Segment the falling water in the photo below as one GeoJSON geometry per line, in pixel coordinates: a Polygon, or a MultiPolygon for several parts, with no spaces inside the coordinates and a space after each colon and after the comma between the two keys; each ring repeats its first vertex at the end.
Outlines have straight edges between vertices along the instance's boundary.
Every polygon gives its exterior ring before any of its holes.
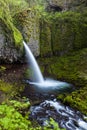
{"type": "Polygon", "coordinates": [[[24,41],[23,42],[24,46],[26,50],[26,55],[30,64],[31,69],[32,67],[33,75],[33,79],[31,79],[35,82],[43,83],[44,81],[44,79],[38,65],[30,49],[24,41]]]}
{"type": "Polygon", "coordinates": [[[45,92],[57,90],[59,90],[57,91],[65,89],[71,86],[69,85],[71,84],[69,84],[65,82],[58,81],[50,79],[48,79],[44,80],[43,76],[37,63],[30,49],[24,41],[23,42],[26,52],[26,54],[28,61],[33,73],[33,76],[30,77],[32,77],[32,81],[33,82],[29,81],[29,84],[31,84],[38,87],[36,88],[39,89],[41,91],[45,91],[45,92]]]}

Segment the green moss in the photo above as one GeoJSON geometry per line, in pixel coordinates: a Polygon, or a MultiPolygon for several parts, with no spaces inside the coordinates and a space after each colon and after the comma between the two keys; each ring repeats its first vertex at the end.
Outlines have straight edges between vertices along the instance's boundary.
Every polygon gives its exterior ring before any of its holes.
{"type": "Polygon", "coordinates": [[[50,54],[52,54],[51,43],[51,35],[50,24],[49,23],[45,23],[45,26],[42,24],[44,24],[42,21],[40,24],[40,52],[41,56],[46,56],[50,54]],[[42,27],[44,26],[44,28],[42,27]]]}
{"type": "Polygon", "coordinates": [[[11,16],[13,16],[17,13],[24,10],[28,9],[29,7],[28,2],[27,4],[26,0],[17,0],[19,1],[15,0],[14,1],[12,0],[8,0],[9,9],[10,9],[11,16]]]}
{"type": "Polygon", "coordinates": [[[15,13],[14,18],[13,16],[15,26],[22,32],[23,37],[25,41],[29,43],[31,40],[32,39],[37,41],[38,40],[39,42],[39,21],[38,14],[37,10],[36,10],[32,8],[28,8],[28,9],[20,11],[21,12],[15,13]]]}
{"type": "Polygon", "coordinates": [[[49,52],[50,54],[59,55],[63,55],[68,53],[74,50],[78,50],[83,48],[86,47],[87,47],[87,36],[86,38],[87,30],[87,21],[86,14],[87,16],[87,11],[84,12],[86,13],[82,13],[67,11],[69,12],[55,13],[50,13],[42,12],[41,16],[42,16],[40,20],[41,22],[40,30],[41,30],[40,34],[41,48],[41,54],[44,50],[44,54],[43,52],[42,57],[45,53],[45,56],[49,52]],[[50,52],[46,50],[49,50],[49,47],[51,51],[50,52]],[[49,28],[49,32],[48,30],[49,28]],[[43,47],[44,49],[42,49],[43,47]]]}
{"type": "Polygon", "coordinates": [[[0,91],[2,91],[9,94],[11,93],[12,89],[13,86],[8,83],[4,82],[5,81],[0,80],[0,91]]]}
{"type": "Polygon", "coordinates": [[[8,31],[9,29],[9,34],[7,35],[10,35],[14,40],[15,46],[19,48],[19,46],[23,47],[22,43],[22,39],[23,39],[21,34],[15,26],[14,26],[12,17],[10,13],[9,5],[6,0],[0,0],[0,6],[1,4],[0,13],[0,18],[2,21],[2,23],[4,23],[6,28],[7,28],[8,31]]]}
{"type": "Polygon", "coordinates": [[[79,110],[84,114],[87,115],[87,95],[86,97],[87,93],[87,86],[83,88],[81,88],[81,89],[71,93],[71,94],[65,97],[63,102],[66,103],[67,103],[73,107],[79,110]]]}
{"type": "Polygon", "coordinates": [[[23,40],[21,33],[15,28],[13,30],[13,34],[15,42],[15,46],[17,47],[21,46],[22,50],[23,48],[22,40],[23,40]]]}
{"type": "MultiPolygon", "coordinates": [[[[24,85],[19,83],[20,84],[16,83],[12,83],[14,84],[6,82],[2,80],[0,80],[0,91],[3,92],[1,93],[5,95],[5,97],[3,101],[9,99],[9,98],[13,98],[14,96],[19,95],[20,92],[23,91],[24,87],[24,85]]],[[[2,100],[2,99],[1,98],[1,100],[2,100]]]]}

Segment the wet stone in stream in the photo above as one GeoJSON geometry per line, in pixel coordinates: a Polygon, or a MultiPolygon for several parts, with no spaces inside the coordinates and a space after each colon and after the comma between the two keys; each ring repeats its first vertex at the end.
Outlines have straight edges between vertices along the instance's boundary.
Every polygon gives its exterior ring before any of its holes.
{"type": "Polygon", "coordinates": [[[42,126],[46,125],[46,121],[50,119],[51,118],[53,118],[57,123],[58,121],[59,126],[62,128],[66,128],[66,130],[87,130],[87,123],[83,120],[84,116],[78,111],[76,111],[71,108],[67,106],[65,106],[59,102],[58,102],[55,100],[46,100],[44,101],[38,105],[32,106],[31,105],[30,112],[31,112],[30,116],[30,120],[34,120],[33,121],[37,120],[40,125],[42,126]]]}

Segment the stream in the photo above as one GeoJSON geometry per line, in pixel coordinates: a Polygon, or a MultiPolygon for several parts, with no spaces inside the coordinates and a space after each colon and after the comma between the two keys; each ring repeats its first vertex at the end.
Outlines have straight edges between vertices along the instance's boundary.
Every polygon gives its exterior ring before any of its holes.
{"type": "Polygon", "coordinates": [[[49,93],[43,93],[43,92],[41,93],[35,89],[35,88],[31,86],[31,87],[27,85],[27,86],[22,96],[27,96],[30,100],[32,105],[31,106],[29,110],[30,112],[29,119],[32,121],[36,121],[40,124],[39,125],[43,126],[47,125],[47,120],[49,121],[50,118],[52,118],[57,122],[58,122],[59,127],[62,128],[66,128],[66,130],[87,130],[87,122],[85,121],[85,117],[87,120],[87,117],[86,117],[77,110],[75,110],[70,107],[63,104],[59,101],[56,98],[56,94],[59,92],[55,93],[56,92],[52,93],[53,92],[49,93]]]}
{"type": "Polygon", "coordinates": [[[37,120],[39,124],[43,126],[46,125],[46,120],[49,120],[50,117],[54,119],[57,123],[58,121],[59,126],[62,128],[66,128],[68,130],[87,130],[87,124],[83,119],[83,115],[78,111],[76,111],[71,108],[67,106],[65,106],[60,102],[56,101],[56,99],[52,100],[46,100],[35,106],[32,106],[30,109],[31,114],[30,116],[32,120],[37,120]]]}

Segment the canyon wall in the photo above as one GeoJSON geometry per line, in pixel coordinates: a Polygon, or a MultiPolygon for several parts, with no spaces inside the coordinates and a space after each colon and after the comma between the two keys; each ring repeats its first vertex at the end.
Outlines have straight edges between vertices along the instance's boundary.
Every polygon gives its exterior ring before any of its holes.
{"type": "Polygon", "coordinates": [[[40,0],[35,1],[37,0],[30,1],[26,0],[19,0],[19,2],[15,1],[13,2],[9,0],[10,2],[0,0],[1,7],[0,12],[0,63],[5,62],[9,63],[18,62],[23,62],[24,60],[24,52],[23,45],[22,43],[24,39],[27,44],[28,44],[32,51],[35,56],[42,56],[42,57],[46,56],[46,57],[54,55],[60,56],[63,55],[68,54],[73,51],[81,49],[87,47],[87,36],[86,38],[87,32],[87,21],[86,16],[87,18],[87,12],[86,10],[87,6],[87,2],[84,0],[76,0],[76,1],[69,0],[63,1],[65,0],[45,0],[47,1],[40,0]]]}

